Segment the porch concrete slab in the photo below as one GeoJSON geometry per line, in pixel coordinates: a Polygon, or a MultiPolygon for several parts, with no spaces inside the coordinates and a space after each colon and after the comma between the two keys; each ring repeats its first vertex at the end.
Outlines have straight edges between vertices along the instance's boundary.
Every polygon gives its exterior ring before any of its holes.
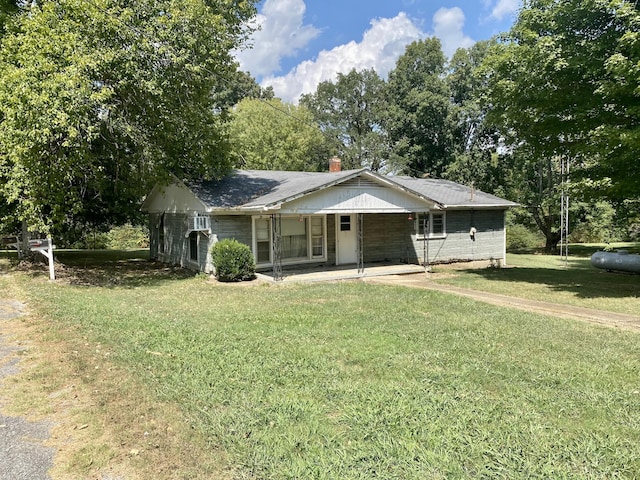
{"type": "Polygon", "coordinates": [[[425,273],[425,269],[422,265],[404,264],[395,264],[393,265],[375,265],[369,266],[365,265],[363,272],[358,272],[358,269],[351,266],[347,268],[339,267],[333,267],[329,268],[325,267],[289,270],[284,270],[282,280],[275,282],[272,271],[257,273],[258,278],[268,281],[283,284],[310,282],[333,281],[364,278],[392,275],[400,275],[421,273],[425,273]]]}

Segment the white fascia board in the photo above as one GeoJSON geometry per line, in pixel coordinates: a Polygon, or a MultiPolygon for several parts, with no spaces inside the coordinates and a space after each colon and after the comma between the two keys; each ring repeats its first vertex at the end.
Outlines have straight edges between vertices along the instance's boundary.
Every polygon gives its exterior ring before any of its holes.
{"type": "Polygon", "coordinates": [[[443,209],[448,211],[457,210],[506,210],[518,205],[488,205],[466,204],[457,204],[455,205],[443,205],[443,209]]]}

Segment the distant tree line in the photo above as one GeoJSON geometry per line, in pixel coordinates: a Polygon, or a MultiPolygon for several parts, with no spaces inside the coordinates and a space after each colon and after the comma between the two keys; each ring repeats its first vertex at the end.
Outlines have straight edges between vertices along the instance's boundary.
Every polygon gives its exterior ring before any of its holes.
{"type": "Polygon", "coordinates": [[[640,203],[640,170],[636,156],[640,148],[640,8],[634,0],[526,0],[511,31],[457,52],[447,60],[437,39],[429,38],[410,44],[385,80],[372,70],[342,72],[299,100],[296,106],[274,97],[273,89],[260,87],[250,75],[240,71],[230,52],[242,47],[248,35],[247,20],[255,14],[254,2],[202,0],[176,1],[68,0],[33,2],[0,1],[0,228],[24,219],[35,228],[71,233],[135,221],[139,202],[151,185],[171,172],[184,179],[222,176],[232,168],[300,170],[326,170],[329,157],[339,155],[346,170],[366,167],[382,173],[447,178],[521,203],[510,215],[510,221],[543,233],[547,250],[554,250],[560,238],[561,162],[570,164],[571,225],[576,239],[597,241],[623,239],[638,234],[640,203]]]}

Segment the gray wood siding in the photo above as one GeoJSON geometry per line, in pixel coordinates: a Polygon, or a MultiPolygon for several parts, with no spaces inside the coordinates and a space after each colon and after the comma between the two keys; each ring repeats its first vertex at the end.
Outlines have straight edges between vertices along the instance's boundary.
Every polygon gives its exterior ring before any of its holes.
{"type": "MultiPolygon", "coordinates": [[[[504,210],[478,210],[474,211],[446,211],[446,237],[428,239],[429,263],[441,263],[457,261],[504,259],[504,210]],[[470,240],[469,231],[473,225],[476,229],[475,241],[470,240]]],[[[189,238],[185,236],[187,229],[187,215],[166,213],[164,218],[165,238],[165,250],[161,253],[159,246],[159,232],[160,214],[149,215],[150,245],[150,257],[164,262],[206,272],[213,272],[210,250],[214,243],[222,239],[233,238],[252,248],[252,216],[212,216],[211,221],[211,234],[199,233],[198,262],[191,261],[189,257],[189,238]]],[[[365,214],[363,227],[364,241],[364,259],[366,263],[376,262],[423,263],[425,243],[415,230],[416,222],[408,219],[409,214],[365,214]]],[[[327,215],[326,223],[327,249],[327,261],[318,264],[336,265],[336,244],[335,215],[327,215]]]]}
{"type": "Polygon", "coordinates": [[[150,232],[150,257],[170,264],[177,265],[194,270],[208,272],[212,271],[210,250],[214,236],[198,231],[198,261],[191,261],[189,237],[187,235],[188,223],[186,214],[180,214],[164,213],[164,253],[160,247],[160,214],[151,214],[149,226],[150,232]]]}
{"type": "Polygon", "coordinates": [[[186,214],[180,214],[164,213],[164,253],[158,242],[158,259],[164,262],[196,270],[200,270],[200,264],[190,260],[189,255],[189,238],[185,236],[188,227],[186,214]]]}
{"type": "MultiPolygon", "coordinates": [[[[446,211],[446,238],[435,238],[429,240],[428,250],[430,263],[452,262],[458,260],[468,261],[475,260],[503,259],[505,246],[504,233],[504,210],[477,210],[475,211],[446,211]],[[475,241],[470,238],[469,232],[472,226],[476,228],[475,241]]],[[[414,234],[414,250],[417,259],[422,260],[424,253],[424,244],[423,239],[414,234]]]]}
{"type": "Polygon", "coordinates": [[[383,261],[392,262],[407,263],[407,259],[415,261],[415,254],[413,250],[412,234],[414,233],[414,222],[407,219],[409,214],[364,214],[363,223],[364,249],[363,254],[364,262],[379,262],[383,261]]]}
{"type": "Polygon", "coordinates": [[[207,260],[204,271],[208,273],[212,273],[216,270],[211,259],[211,254],[210,250],[217,241],[225,239],[234,239],[252,249],[252,221],[251,216],[238,216],[229,215],[225,216],[211,216],[211,227],[212,233],[207,243],[207,260]]]}
{"type": "Polygon", "coordinates": [[[226,239],[234,239],[252,248],[252,220],[251,216],[237,216],[230,215],[226,216],[212,216],[211,226],[212,232],[217,238],[217,240],[226,239]]]}
{"type": "Polygon", "coordinates": [[[149,221],[148,225],[149,229],[149,237],[150,245],[149,243],[150,255],[150,260],[158,260],[158,245],[159,235],[158,224],[160,216],[159,214],[149,214],[149,221]]]}
{"type": "Polygon", "coordinates": [[[430,263],[442,263],[460,260],[475,260],[504,259],[504,210],[485,210],[483,211],[446,211],[446,238],[430,238],[427,246],[421,237],[417,235],[415,221],[409,220],[407,214],[379,214],[365,215],[363,228],[364,238],[364,262],[382,262],[422,263],[427,249],[430,263]],[[470,239],[469,232],[473,225],[476,229],[475,242],[470,239]]]}

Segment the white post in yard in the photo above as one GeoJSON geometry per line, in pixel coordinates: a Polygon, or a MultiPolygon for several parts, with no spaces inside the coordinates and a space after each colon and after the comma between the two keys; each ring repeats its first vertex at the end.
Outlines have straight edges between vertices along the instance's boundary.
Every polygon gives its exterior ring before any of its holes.
{"type": "Polygon", "coordinates": [[[49,248],[46,255],[48,259],[49,265],[49,276],[51,281],[55,280],[54,263],[54,253],[53,255],[54,246],[51,237],[47,237],[48,242],[49,244],[49,248]]]}
{"type": "Polygon", "coordinates": [[[51,237],[47,237],[46,239],[41,239],[29,240],[29,247],[31,251],[37,251],[44,255],[48,259],[49,267],[49,277],[51,281],[55,280],[54,263],[54,256],[53,251],[55,247],[54,246],[51,237]]]}

